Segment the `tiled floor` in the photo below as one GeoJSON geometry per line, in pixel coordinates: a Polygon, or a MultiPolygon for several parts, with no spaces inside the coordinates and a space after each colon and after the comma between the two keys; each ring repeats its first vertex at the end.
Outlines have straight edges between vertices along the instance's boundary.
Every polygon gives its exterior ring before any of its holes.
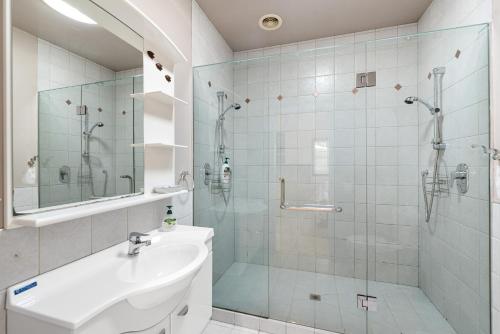
{"type": "Polygon", "coordinates": [[[216,307],[267,317],[278,320],[341,333],[356,334],[366,333],[367,321],[369,334],[454,334],[456,333],[420,289],[401,285],[369,281],[367,294],[367,284],[364,280],[256,265],[240,263],[234,263],[214,286],[213,302],[216,307]],[[357,308],[356,296],[359,292],[377,297],[377,312],[365,312],[357,308]],[[314,301],[309,298],[311,293],[321,294],[321,301],[314,301]]]}

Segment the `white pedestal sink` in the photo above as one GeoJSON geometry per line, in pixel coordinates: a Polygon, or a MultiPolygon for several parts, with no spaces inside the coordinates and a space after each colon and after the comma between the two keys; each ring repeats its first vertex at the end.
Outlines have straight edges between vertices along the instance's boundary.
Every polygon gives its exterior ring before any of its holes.
{"type": "Polygon", "coordinates": [[[132,332],[147,333],[171,333],[169,316],[172,312],[182,306],[194,288],[198,289],[195,295],[205,295],[206,307],[200,308],[205,313],[210,312],[211,300],[211,289],[211,240],[214,232],[210,229],[191,227],[178,227],[175,231],[166,233],[155,232],[151,233],[152,246],[142,248],[138,256],[127,256],[128,241],[78,261],[26,281],[10,288],[7,296],[8,334],[60,334],[72,333],[79,334],[116,334],[132,332]],[[193,287],[193,278],[200,276],[198,287],[193,287]],[[161,330],[155,332],[157,326],[162,326],[161,330]]]}

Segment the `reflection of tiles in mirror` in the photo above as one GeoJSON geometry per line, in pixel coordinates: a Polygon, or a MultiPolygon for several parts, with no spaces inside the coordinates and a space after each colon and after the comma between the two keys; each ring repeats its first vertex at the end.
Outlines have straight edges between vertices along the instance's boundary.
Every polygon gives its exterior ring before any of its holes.
{"type": "MultiPolygon", "coordinates": [[[[213,294],[213,305],[217,307],[260,316],[266,316],[268,312],[270,318],[335,332],[357,334],[366,333],[366,317],[365,312],[357,308],[356,294],[366,292],[366,281],[357,279],[309,272],[241,263],[234,263],[215,284],[213,294]],[[310,293],[321,294],[321,301],[310,300],[310,293]]],[[[404,333],[437,334],[455,334],[455,332],[432,303],[419,288],[387,283],[368,281],[368,294],[377,297],[377,312],[368,312],[369,333],[399,334],[404,333]]]]}

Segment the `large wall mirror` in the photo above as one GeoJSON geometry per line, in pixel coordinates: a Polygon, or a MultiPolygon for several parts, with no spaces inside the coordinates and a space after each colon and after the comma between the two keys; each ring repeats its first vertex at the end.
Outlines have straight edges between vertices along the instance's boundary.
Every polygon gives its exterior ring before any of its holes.
{"type": "Polygon", "coordinates": [[[14,0],[12,4],[12,154],[14,214],[24,214],[89,201],[97,201],[143,192],[143,152],[141,148],[133,148],[132,143],[143,143],[143,106],[141,101],[131,98],[132,94],[142,92],[143,39],[137,33],[89,0],[14,0]]]}

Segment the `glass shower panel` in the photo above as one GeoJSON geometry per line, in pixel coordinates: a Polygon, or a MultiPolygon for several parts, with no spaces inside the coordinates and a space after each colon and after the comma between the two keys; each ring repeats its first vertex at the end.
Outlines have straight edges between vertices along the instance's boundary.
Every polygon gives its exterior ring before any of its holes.
{"type": "Polygon", "coordinates": [[[194,207],[195,225],[212,227],[215,231],[213,249],[214,253],[213,304],[217,307],[265,317],[269,314],[268,307],[269,273],[268,260],[268,168],[269,152],[268,145],[267,86],[264,80],[268,64],[267,59],[237,62],[196,68],[194,72],[194,160],[195,180],[194,207]],[[232,173],[229,180],[224,176],[223,169],[225,160],[229,165],[232,173]]]}
{"type": "Polygon", "coordinates": [[[368,294],[376,298],[376,312],[368,312],[368,333],[410,333],[441,334],[490,333],[489,250],[489,158],[481,153],[480,145],[489,146],[488,25],[477,26],[420,34],[408,31],[395,32],[394,38],[369,42],[367,48],[374,58],[371,62],[380,79],[373,103],[374,118],[372,124],[374,135],[372,160],[369,160],[369,174],[376,176],[370,186],[369,204],[373,209],[369,215],[370,243],[368,294]],[[465,166],[466,174],[457,174],[456,171],[465,166]]]}
{"type": "Polygon", "coordinates": [[[81,140],[82,142],[80,117],[76,112],[75,106],[81,105],[81,86],[77,86],[38,92],[39,103],[39,127],[38,138],[40,167],[39,172],[39,208],[81,201],[82,197],[77,177],[81,167],[81,140]]]}

